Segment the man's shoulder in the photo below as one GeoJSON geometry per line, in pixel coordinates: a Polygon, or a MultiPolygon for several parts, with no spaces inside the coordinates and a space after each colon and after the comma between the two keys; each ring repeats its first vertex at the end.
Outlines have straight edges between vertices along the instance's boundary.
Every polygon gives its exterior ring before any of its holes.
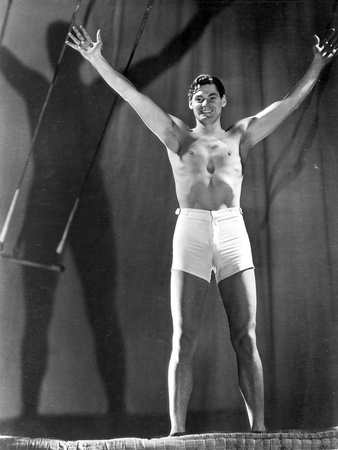
{"type": "Polygon", "coordinates": [[[246,130],[249,124],[254,118],[254,116],[249,116],[251,117],[247,117],[236,122],[232,125],[226,130],[227,132],[240,133],[244,133],[246,130]]]}
{"type": "Polygon", "coordinates": [[[173,121],[180,129],[185,131],[187,132],[191,132],[191,130],[184,121],[171,114],[169,114],[170,117],[173,121]]]}

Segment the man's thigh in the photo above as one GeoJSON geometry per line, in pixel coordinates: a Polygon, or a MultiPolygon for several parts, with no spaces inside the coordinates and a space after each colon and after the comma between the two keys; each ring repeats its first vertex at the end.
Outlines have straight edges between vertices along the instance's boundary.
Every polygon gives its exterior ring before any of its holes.
{"type": "Polygon", "coordinates": [[[257,307],[256,290],[256,285],[254,269],[247,269],[222,280],[218,285],[222,300],[228,316],[230,327],[240,328],[255,324],[257,307]]]}
{"type": "Polygon", "coordinates": [[[171,281],[171,308],[174,327],[177,326],[187,329],[193,329],[199,326],[202,315],[205,302],[208,293],[209,283],[204,279],[180,270],[172,270],[171,281]]]}

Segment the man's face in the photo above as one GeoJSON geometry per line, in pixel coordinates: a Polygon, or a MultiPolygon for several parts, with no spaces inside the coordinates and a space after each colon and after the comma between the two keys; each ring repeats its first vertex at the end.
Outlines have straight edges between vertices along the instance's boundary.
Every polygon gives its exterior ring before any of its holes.
{"type": "Polygon", "coordinates": [[[214,84],[207,84],[201,86],[194,94],[189,104],[190,109],[192,109],[196,118],[197,119],[202,122],[212,122],[219,118],[223,107],[226,105],[226,97],[224,96],[221,98],[217,89],[214,84]]]}

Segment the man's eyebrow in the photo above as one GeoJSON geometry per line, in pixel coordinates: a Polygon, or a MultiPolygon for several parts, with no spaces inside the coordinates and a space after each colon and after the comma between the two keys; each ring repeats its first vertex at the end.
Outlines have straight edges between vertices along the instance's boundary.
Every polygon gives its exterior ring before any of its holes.
{"type": "MultiPolygon", "coordinates": [[[[220,94],[216,91],[214,92],[210,92],[212,93],[207,94],[207,97],[216,96],[220,96],[220,94]]],[[[202,97],[205,95],[202,91],[201,93],[197,93],[193,94],[194,99],[195,98],[202,97]]]]}

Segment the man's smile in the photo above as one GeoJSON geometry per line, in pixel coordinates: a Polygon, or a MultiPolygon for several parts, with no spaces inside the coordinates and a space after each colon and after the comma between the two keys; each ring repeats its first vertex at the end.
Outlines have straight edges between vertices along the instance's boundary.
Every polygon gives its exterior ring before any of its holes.
{"type": "Polygon", "coordinates": [[[213,112],[213,109],[211,108],[204,108],[199,111],[203,114],[208,114],[213,112]]]}

